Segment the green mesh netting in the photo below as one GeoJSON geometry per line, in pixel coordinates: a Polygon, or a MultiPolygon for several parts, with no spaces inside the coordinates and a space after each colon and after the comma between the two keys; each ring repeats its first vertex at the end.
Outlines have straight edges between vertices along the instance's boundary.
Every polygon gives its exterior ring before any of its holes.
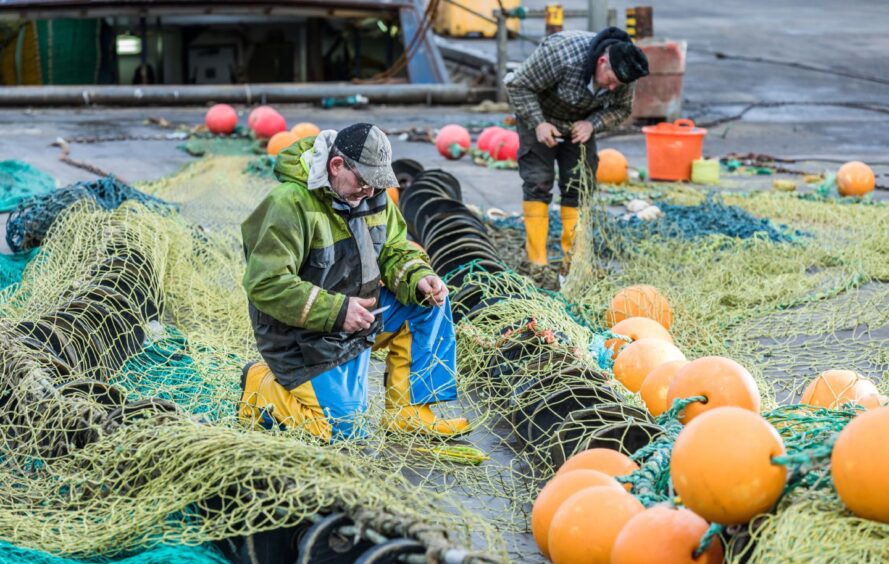
{"type": "Polygon", "coordinates": [[[91,559],[87,560],[58,557],[41,551],[23,548],[0,540],[0,562],[11,564],[29,563],[34,564],[164,564],[172,563],[191,564],[224,564],[228,562],[218,551],[211,547],[164,546],[149,550],[136,555],[114,559],[91,559]]]}
{"type": "Polygon", "coordinates": [[[193,134],[183,143],[178,146],[179,149],[193,156],[199,157],[216,155],[237,156],[265,153],[261,143],[252,137],[244,130],[239,127],[230,135],[226,136],[207,134],[193,134]]]}
{"type": "Polygon", "coordinates": [[[97,84],[101,62],[100,40],[102,19],[38,19],[36,25],[40,55],[41,75],[45,85],[60,85],[97,84]]]}
{"type": "Polygon", "coordinates": [[[22,161],[16,160],[8,160],[0,162],[0,212],[12,211],[20,202],[31,197],[45,194],[52,191],[55,187],[55,181],[52,176],[22,161]]]}
{"type": "Polygon", "coordinates": [[[19,282],[28,263],[35,255],[39,249],[32,249],[30,251],[8,255],[0,255],[0,290],[4,289],[19,282]]]}

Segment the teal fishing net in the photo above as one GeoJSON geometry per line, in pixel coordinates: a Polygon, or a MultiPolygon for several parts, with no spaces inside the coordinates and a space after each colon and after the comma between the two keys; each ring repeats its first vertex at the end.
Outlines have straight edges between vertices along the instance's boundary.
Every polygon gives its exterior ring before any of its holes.
{"type": "Polygon", "coordinates": [[[7,160],[0,162],[0,212],[5,212],[15,209],[20,202],[29,198],[46,194],[54,190],[55,186],[55,179],[48,174],[22,161],[16,160],[7,160]]]}

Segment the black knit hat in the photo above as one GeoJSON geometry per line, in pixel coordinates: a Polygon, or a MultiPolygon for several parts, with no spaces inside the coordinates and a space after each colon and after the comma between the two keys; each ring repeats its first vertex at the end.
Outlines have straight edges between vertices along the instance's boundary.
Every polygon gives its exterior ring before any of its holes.
{"type": "Polygon", "coordinates": [[[597,60],[607,51],[609,55],[610,64],[617,78],[623,83],[627,84],[649,74],[647,56],[633,44],[629,35],[624,31],[615,27],[608,27],[597,33],[591,42],[588,56],[584,66],[584,82],[590,82],[594,74],[597,60]]]}
{"type": "Polygon", "coordinates": [[[637,80],[649,74],[648,61],[646,55],[635,44],[628,42],[619,42],[610,46],[608,50],[610,66],[620,82],[628,84],[637,80]]]}

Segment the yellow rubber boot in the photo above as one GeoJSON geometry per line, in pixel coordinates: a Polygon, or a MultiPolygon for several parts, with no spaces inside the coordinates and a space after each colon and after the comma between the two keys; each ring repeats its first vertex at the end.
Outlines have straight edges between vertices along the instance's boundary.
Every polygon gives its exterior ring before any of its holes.
{"type": "Polygon", "coordinates": [[[560,211],[561,219],[563,228],[561,238],[561,246],[566,262],[570,262],[570,258],[573,252],[575,237],[576,227],[578,220],[578,207],[561,206],[560,211]]]}
{"type": "Polygon", "coordinates": [[[470,431],[469,421],[465,418],[442,419],[435,416],[428,404],[387,409],[386,414],[383,419],[384,426],[388,432],[404,432],[438,436],[444,438],[460,436],[470,431]]]}
{"type": "Polygon", "coordinates": [[[545,202],[529,201],[524,201],[523,206],[524,218],[526,233],[526,250],[529,261],[534,264],[543,265],[547,265],[547,251],[546,251],[548,231],[548,222],[549,218],[548,211],[549,206],[545,202]]]}
{"type": "Polygon", "coordinates": [[[327,442],[332,438],[332,426],[319,403],[311,382],[306,382],[289,391],[278,383],[274,375],[265,362],[257,362],[244,368],[241,384],[243,392],[239,409],[239,419],[254,429],[264,428],[269,429],[277,424],[293,429],[301,429],[327,442]]]}

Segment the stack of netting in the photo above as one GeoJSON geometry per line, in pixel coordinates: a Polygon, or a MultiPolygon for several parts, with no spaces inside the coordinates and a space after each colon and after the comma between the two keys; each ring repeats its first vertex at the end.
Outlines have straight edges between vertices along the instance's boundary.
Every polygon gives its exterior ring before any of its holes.
{"type": "Polygon", "coordinates": [[[122,391],[108,383],[110,376],[122,367],[128,358],[141,349],[145,335],[146,321],[157,317],[159,303],[157,275],[149,259],[134,249],[125,250],[122,239],[127,228],[119,223],[109,224],[107,244],[99,250],[83,279],[75,280],[57,297],[54,307],[37,317],[10,322],[3,332],[3,354],[9,355],[4,371],[3,390],[6,437],[14,449],[35,448],[33,454],[45,460],[64,455],[73,448],[82,448],[102,434],[114,430],[126,420],[145,410],[172,410],[176,406],[159,401],[128,403],[122,391]]]}
{"type": "Polygon", "coordinates": [[[419,174],[401,196],[400,205],[411,234],[428,250],[433,266],[456,291],[452,300],[455,320],[462,321],[461,333],[460,350],[461,374],[470,375],[472,388],[494,412],[502,416],[542,476],[557,468],[575,452],[596,447],[612,448],[630,454],[646,445],[662,431],[645,410],[627,403],[621,391],[611,385],[596,358],[586,353],[590,347],[590,332],[577,324],[561,302],[534,287],[530,281],[508,270],[498,256],[482,222],[460,200],[459,182],[447,172],[435,170],[419,174]]]}
{"type": "Polygon", "coordinates": [[[414,487],[383,462],[356,457],[283,433],[253,432],[236,423],[237,374],[251,348],[246,331],[229,327],[243,318],[243,295],[237,292],[240,256],[229,248],[230,238],[202,232],[172,214],[159,214],[132,201],[109,213],[89,198],[67,207],[60,213],[28,224],[48,231],[42,250],[20,285],[2,304],[0,363],[3,367],[0,478],[0,524],[13,550],[40,549],[49,561],[52,554],[75,557],[147,555],[160,546],[189,545],[219,541],[220,550],[234,562],[300,561],[387,562],[407,558],[460,562],[491,562],[488,554],[464,549],[449,535],[450,505],[429,491],[410,493],[414,487]],[[215,300],[194,299],[206,287],[214,287],[215,300]],[[208,332],[224,336],[205,343],[201,341],[208,332]],[[228,352],[218,349],[228,340],[228,352]]]}
{"type": "Polygon", "coordinates": [[[139,191],[111,175],[94,181],[79,182],[58,190],[22,200],[7,219],[6,242],[14,252],[26,251],[40,246],[48,231],[59,214],[66,208],[83,199],[88,199],[97,203],[106,210],[115,209],[125,201],[134,200],[157,212],[165,212],[172,209],[172,204],[139,191]]]}

